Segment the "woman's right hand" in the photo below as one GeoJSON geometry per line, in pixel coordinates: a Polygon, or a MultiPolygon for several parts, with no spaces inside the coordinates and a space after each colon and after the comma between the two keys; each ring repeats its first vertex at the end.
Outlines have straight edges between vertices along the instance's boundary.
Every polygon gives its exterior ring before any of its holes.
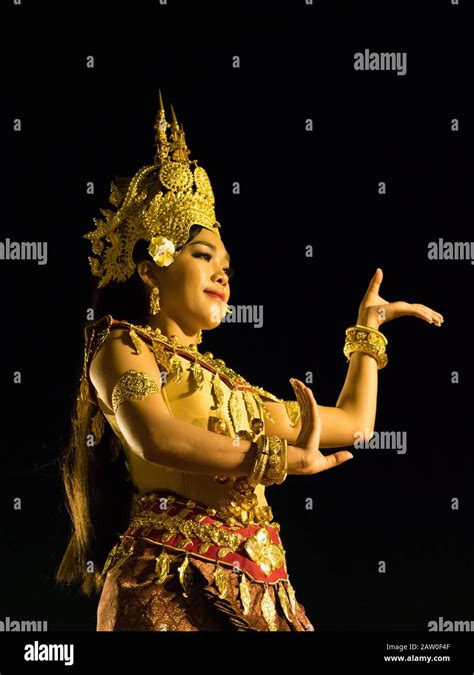
{"type": "Polygon", "coordinates": [[[311,475],[328,469],[338,465],[353,457],[352,453],[348,451],[340,451],[324,456],[319,449],[320,438],[322,427],[322,422],[316,401],[313,394],[312,390],[297,379],[293,378],[290,381],[294,389],[301,411],[302,428],[293,446],[298,448],[302,451],[303,459],[303,465],[302,470],[297,472],[300,475],[311,475]]]}

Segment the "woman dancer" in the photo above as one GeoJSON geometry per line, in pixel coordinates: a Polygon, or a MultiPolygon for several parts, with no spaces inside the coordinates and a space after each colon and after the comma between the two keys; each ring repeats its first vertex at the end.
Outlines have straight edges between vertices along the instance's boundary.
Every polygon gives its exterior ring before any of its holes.
{"type": "Polygon", "coordinates": [[[95,219],[96,229],[84,236],[92,241],[91,268],[99,280],[94,307],[97,319],[85,327],[84,367],[63,472],[73,532],[56,578],[65,583],[79,582],[84,593],[100,593],[97,620],[98,631],[144,630],[199,631],[310,631],[314,629],[290,582],[280,530],[265,496],[265,486],[282,484],[288,474],[309,475],[334,467],[353,457],[347,449],[323,456],[319,449],[351,446],[358,431],[368,438],[373,432],[376,411],[377,371],[387,365],[386,338],[378,329],[382,323],[409,314],[440,326],[444,317],[424,305],[385,301],[378,295],[383,271],[376,272],[359,307],[357,324],[347,329],[344,351],[350,365],[336,407],[318,406],[310,389],[298,380],[290,379],[297,399],[287,402],[251,383],[209,352],[201,352],[202,331],[217,328],[228,309],[232,271],[214,211],[214,198],[208,175],[190,158],[182,127],[171,108],[171,125],[167,122],[160,94],[154,163],[138,171],[132,179],[112,182],[110,201],[116,210],[103,210],[104,220],[95,219]]]}

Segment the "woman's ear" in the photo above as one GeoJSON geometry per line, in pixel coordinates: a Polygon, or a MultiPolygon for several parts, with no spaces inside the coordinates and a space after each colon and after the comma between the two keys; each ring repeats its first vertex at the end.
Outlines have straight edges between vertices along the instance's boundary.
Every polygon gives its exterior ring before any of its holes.
{"type": "Polygon", "coordinates": [[[156,280],[154,274],[154,263],[151,261],[144,260],[137,263],[137,271],[140,277],[143,281],[147,287],[151,288],[156,285],[156,280]]]}

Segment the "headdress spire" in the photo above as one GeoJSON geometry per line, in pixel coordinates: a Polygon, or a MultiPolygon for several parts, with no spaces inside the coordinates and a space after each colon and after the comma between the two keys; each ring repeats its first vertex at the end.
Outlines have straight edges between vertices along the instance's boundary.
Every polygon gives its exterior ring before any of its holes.
{"type": "Polygon", "coordinates": [[[178,121],[174,110],[171,105],[171,124],[167,120],[160,89],[158,111],[155,126],[155,139],[156,149],[153,165],[146,166],[139,170],[132,179],[116,179],[111,186],[110,202],[118,210],[100,210],[105,219],[93,218],[97,229],[83,236],[92,242],[93,253],[98,257],[89,257],[93,275],[100,277],[98,287],[104,286],[112,280],[124,281],[134,273],[133,249],[139,238],[151,242],[148,250],[157,264],[162,266],[171,264],[177,254],[176,250],[186,243],[192,224],[198,224],[210,230],[220,237],[220,225],[215,216],[213,191],[207,172],[194,160],[190,160],[183,127],[178,121]]]}

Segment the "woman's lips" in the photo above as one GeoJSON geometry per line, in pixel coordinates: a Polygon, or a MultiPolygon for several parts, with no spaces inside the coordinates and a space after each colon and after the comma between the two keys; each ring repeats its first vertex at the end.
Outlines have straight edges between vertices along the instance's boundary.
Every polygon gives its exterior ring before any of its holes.
{"type": "Polygon", "coordinates": [[[207,294],[210,295],[215,298],[221,301],[222,302],[224,302],[224,297],[221,296],[213,292],[207,291],[203,291],[207,294]]]}

